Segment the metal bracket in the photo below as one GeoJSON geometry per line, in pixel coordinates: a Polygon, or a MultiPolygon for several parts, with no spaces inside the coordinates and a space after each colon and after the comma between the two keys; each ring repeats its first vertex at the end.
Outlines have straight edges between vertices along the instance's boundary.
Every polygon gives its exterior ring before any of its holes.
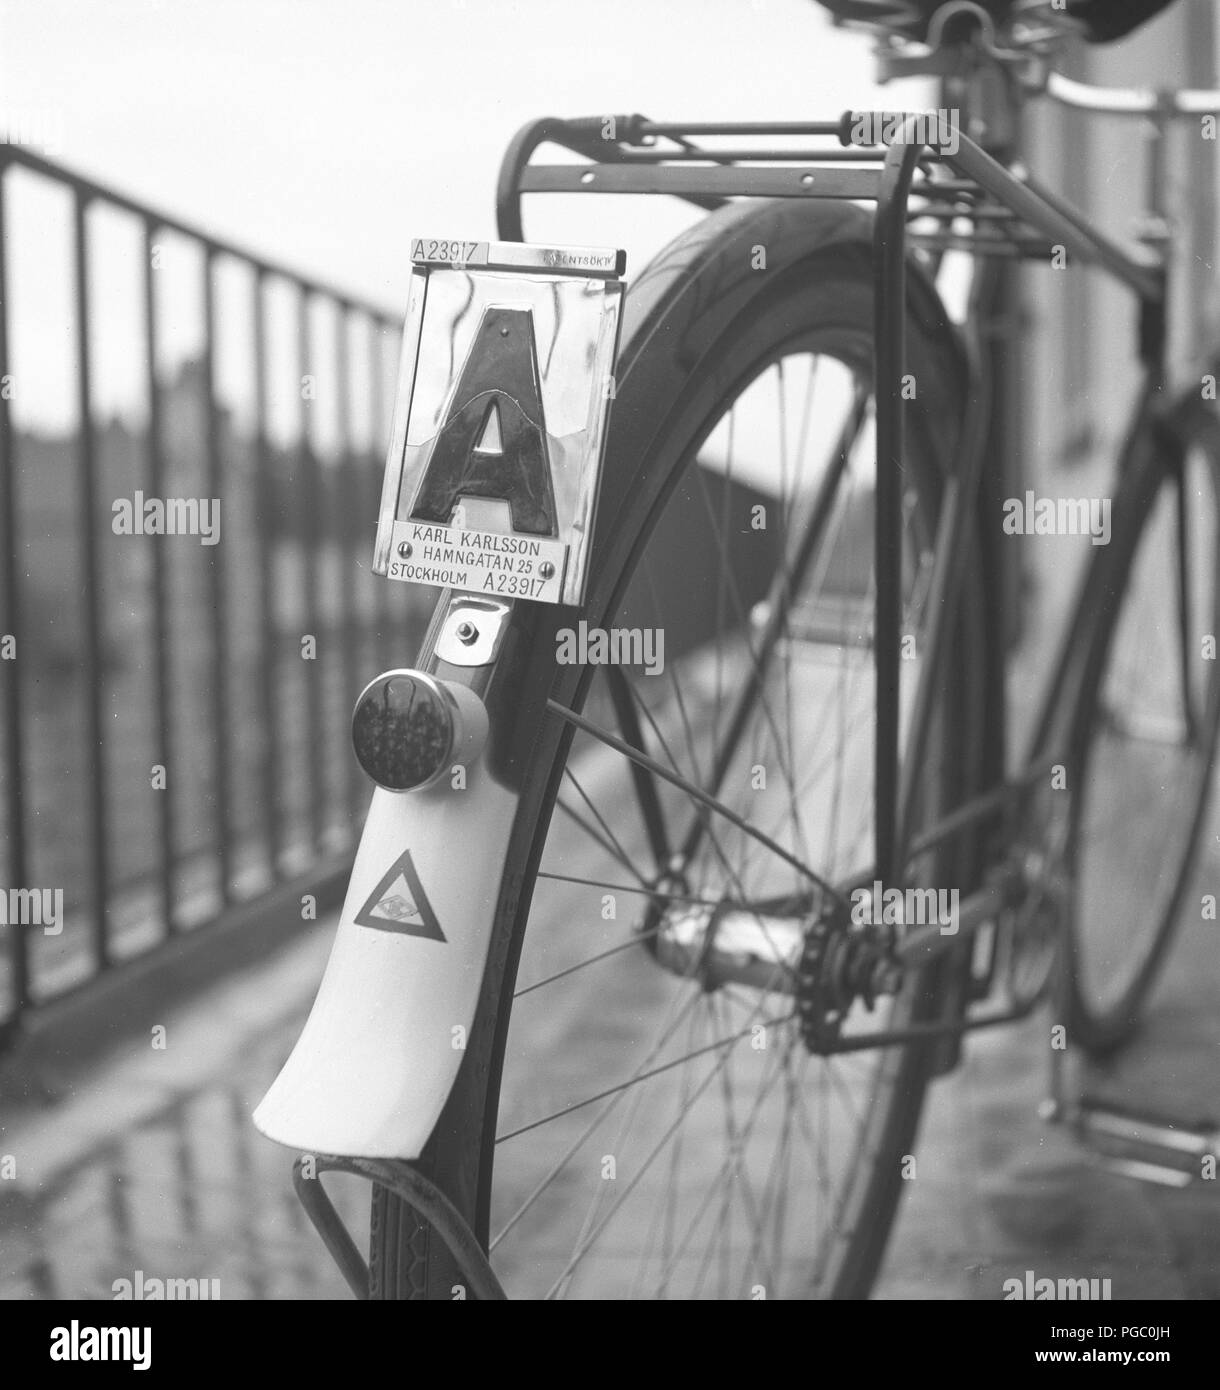
{"type": "Polygon", "coordinates": [[[369,1269],[319,1179],[322,1172],[335,1171],[352,1173],[384,1187],[408,1205],[439,1234],[455,1260],[473,1298],[485,1300],[504,1300],[506,1295],[471,1229],[439,1187],[405,1160],[348,1158],[326,1155],[309,1155],[298,1158],[293,1167],[293,1185],[304,1209],[358,1299],[369,1299],[369,1269]],[[303,1172],[307,1162],[314,1171],[311,1177],[303,1172]]]}
{"type": "Polygon", "coordinates": [[[509,605],[497,600],[459,594],[452,598],[434,648],[436,657],[454,666],[477,667],[491,664],[496,658],[505,622],[510,612],[509,605]]]}

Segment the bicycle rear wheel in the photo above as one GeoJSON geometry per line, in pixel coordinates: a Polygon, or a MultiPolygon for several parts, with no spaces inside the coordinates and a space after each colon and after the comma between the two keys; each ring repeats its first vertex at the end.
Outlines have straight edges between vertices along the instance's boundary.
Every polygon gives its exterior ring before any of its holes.
{"type": "Polygon", "coordinates": [[[1096,1055],[1115,1049],[1131,1035],[1182,914],[1183,897],[1199,840],[1220,723],[1220,680],[1214,648],[1220,617],[1220,455],[1216,422],[1202,405],[1180,408],[1172,430],[1144,422],[1136,439],[1132,465],[1114,502],[1113,534],[1092,581],[1101,598],[1099,619],[1092,635],[1075,723],[1072,758],[1077,794],[1073,797],[1068,852],[1073,891],[1070,939],[1069,1036],[1096,1055]]]}
{"type": "MultiPolygon", "coordinates": [[[[487,1043],[486,1064],[466,1066],[424,1161],[439,1183],[467,1207],[509,1293],[531,1296],[864,1296],[877,1270],[910,1160],[932,1054],[926,1042],[822,1058],[806,1052],[797,1001],[782,989],[716,988],[662,971],[652,957],[661,919],[678,905],[747,905],[757,916],[791,910],[810,890],[794,859],[836,884],[871,878],[873,811],[871,269],[868,221],[857,210],[754,207],[717,215],[665,255],[656,274],[680,271],[663,314],[629,319],[607,461],[622,501],[600,520],[589,626],[666,638],[654,676],[556,664],[556,647],[536,650],[536,681],[555,699],[672,770],[682,786],[646,774],[612,747],[553,718],[532,748],[520,814],[526,852],[498,910],[512,937],[490,963],[474,1031],[487,1043]],[[806,248],[781,273],[751,276],[749,250],[789,238],[806,248]],[[699,345],[678,398],[656,394],[693,342],[699,345]],[[718,304],[719,329],[701,342],[692,317],[718,304]],[[689,797],[692,784],[741,818],[735,823],[689,797]]],[[[908,356],[917,378],[906,468],[903,711],[908,711],[921,667],[928,574],[944,475],[963,416],[961,359],[938,302],[914,272],[908,356]]],[[[912,832],[970,794],[981,749],[984,622],[976,536],[970,535],[964,602],[942,666],[912,832]]],[[[456,1275],[432,1234],[387,1193],[374,1193],[372,1295],[451,1297],[456,1275]]],[[[945,1005],[946,974],[942,966],[913,970],[896,998],[854,1004],[841,1026],[848,1035],[936,1018],[945,1005]]],[[[948,889],[961,883],[961,845],[925,855],[918,880],[948,889]]],[[[649,276],[632,292],[648,303],[649,276]]]]}

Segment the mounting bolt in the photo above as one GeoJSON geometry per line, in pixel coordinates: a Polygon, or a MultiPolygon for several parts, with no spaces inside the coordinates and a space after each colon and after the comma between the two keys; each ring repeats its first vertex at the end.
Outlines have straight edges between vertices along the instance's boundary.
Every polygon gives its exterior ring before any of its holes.
{"type": "Polygon", "coordinates": [[[553,563],[549,561],[544,561],[540,564],[539,573],[543,579],[548,580],[554,576],[555,572],[555,567],[553,563]]]}
{"type": "Polygon", "coordinates": [[[403,541],[398,546],[398,553],[402,559],[409,559],[413,553],[413,548],[409,542],[403,541]]]}
{"type": "Polygon", "coordinates": [[[464,620],[455,628],[455,635],[464,645],[472,645],[478,638],[478,630],[472,622],[464,620]]]}

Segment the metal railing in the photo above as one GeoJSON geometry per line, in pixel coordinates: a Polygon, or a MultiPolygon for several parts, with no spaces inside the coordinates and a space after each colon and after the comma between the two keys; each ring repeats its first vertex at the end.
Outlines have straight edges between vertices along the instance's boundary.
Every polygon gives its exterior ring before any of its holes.
{"type": "MultiPolygon", "coordinates": [[[[0,1038],[28,1010],[87,987],[101,975],[289,884],[299,884],[303,901],[322,867],[349,857],[366,789],[347,747],[351,701],[375,670],[405,662],[426,615],[415,593],[373,579],[369,571],[399,323],[396,315],[265,259],[13,145],[0,153],[0,497],[0,1038]],[[10,191],[14,180],[34,180],[67,196],[75,324],[63,344],[74,380],[76,426],[51,438],[12,413],[26,367],[13,359],[10,191]],[[93,211],[103,207],[142,243],[140,360],[129,365],[143,396],[142,429],[98,421],[93,211]],[[304,383],[325,356],[336,423],[329,446],[321,443],[310,393],[297,391],[295,438],[276,440],[267,422],[274,373],[272,292],[294,317],[296,370],[304,383]],[[167,236],[180,239],[199,263],[200,346],[170,381],[161,342],[166,306],[159,303],[158,247],[167,236]],[[218,332],[243,337],[254,370],[246,427],[218,390],[218,332]],[[170,535],[168,492],[177,487],[216,501],[216,541],[170,535]],[[249,287],[241,313],[226,313],[216,286],[228,262],[249,287]],[[118,527],[119,492],[132,500],[132,528],[118,527]],[[319,308],[334,336],[322,343],[319,308]]],[[[189,516],[189,499],[176,499],[177,517],[189,516]]]]}

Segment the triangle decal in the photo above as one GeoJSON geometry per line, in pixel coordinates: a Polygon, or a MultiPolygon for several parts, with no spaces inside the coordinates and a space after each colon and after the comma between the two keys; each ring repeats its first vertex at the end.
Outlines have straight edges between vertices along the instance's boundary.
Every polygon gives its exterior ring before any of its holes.
{"type": "Polygon", "coordinates": [[[421,937],[446,943],[446,939],[420,881],[408,850],[403,852],[378,883],[355,917],[355,923],[368,928],[421,937]]]}

